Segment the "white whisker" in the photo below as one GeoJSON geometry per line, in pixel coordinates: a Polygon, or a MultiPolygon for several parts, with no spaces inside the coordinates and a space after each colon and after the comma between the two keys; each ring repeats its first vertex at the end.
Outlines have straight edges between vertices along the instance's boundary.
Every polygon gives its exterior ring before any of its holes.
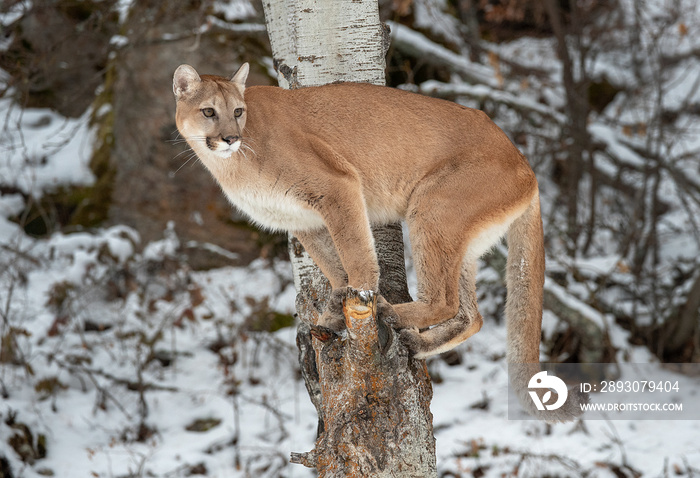
{"type": "Polygon", "coordinates": [[[174,178],[176,174],[194,159],[194,158],[199,159],[197,155],[191,148],[180,153],[172,159],[176,159],[176,158],[184,153],[190,153],[190,154],[186,159],[182,165],[178,167],[176,171],[170,171],[168,174],[170,178],[174,178]]]}
{"type": "Polygon", "coordinates": [[[186,153],[191,153],[194,151],[190,148],[187,148],[180,152],[172,158],[174,160],[186,153]]]}
{"type": "Polygon", "coordinates": [[[204,142],[208,139],[207,138],[206,136],[192,136],[186,138],[186,141],[203,142],[204,142]]]}
{"type": "MultiPolygon", "coordinates": [[[[255,157],[257,157],[257,153],[255,151],[250,145],[245,142],[242,142],[241,146],[241,150],[246,149],[252,153],[255,157]]],[[[246,158],[247,160],[247,155],[246,158]]]]}
{"type": "MultiPolygon", "coordinates": [[[[256,144],[257,143],[255,139],[249,136],[246,136],[245,139],[246,141],[251,142],[254,144],[256,144]]],[[[247,128],[244,128],[244,133],[247,133],[247,128]]]]}

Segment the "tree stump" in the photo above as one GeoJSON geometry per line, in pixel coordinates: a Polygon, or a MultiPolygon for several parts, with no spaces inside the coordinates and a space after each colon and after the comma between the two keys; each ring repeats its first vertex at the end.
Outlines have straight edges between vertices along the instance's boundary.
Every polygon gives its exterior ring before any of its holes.
{"type": "Polygon", "coordinates": [[[292,455],[292,462],[316,468],[321,478],[344,477],[409,477],[422,478],[436,476],[435,447],[430,409],[432,390],[424,362],[410,358],[406,349],[399,343],[397,334],[376,317],[377,296],[373,292],[350,289],[343,303],[347,329],[343,334],[336,334],[318,326],[311,327],[314,344],[321,399],[319,410],[324,428],[317,439],[315,449],[310,452],[292,455]]]}

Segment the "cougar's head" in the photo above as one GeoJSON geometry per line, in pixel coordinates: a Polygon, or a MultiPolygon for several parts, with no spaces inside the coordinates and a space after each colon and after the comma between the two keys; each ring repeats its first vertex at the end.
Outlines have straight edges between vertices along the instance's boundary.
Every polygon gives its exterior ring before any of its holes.
{"type": "Polygon", "coordinates": [[[249,70],[249,63],[244,63],[230,80],[222,77],[207,75],[200,76],[192,66],[180,65],[174,73],[173,90],[177,101],[176,122],[179,132],[203,161],[211,151],[221,158],[228,158],[239,150],[243,141],[242,134],[246,121],[246,106],[244,100],[245,83],[249,70]]]}

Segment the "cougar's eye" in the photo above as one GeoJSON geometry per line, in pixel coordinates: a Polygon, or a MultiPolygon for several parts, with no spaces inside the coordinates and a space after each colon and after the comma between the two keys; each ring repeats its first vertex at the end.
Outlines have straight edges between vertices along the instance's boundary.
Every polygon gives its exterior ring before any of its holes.
{"type": "Polygon", "coordinates": [[[204,108],[201,110],[204,116],[208,118],[214,117],[216,113],[214,109],[212,108],[204,108]]]}
{"type": "Polygon", "coordinates": [[[234,116],[237,118],[241,116],[242,116],[244,110],[242,109],[244,108],[236,108],[234,111],[234,116]]]}

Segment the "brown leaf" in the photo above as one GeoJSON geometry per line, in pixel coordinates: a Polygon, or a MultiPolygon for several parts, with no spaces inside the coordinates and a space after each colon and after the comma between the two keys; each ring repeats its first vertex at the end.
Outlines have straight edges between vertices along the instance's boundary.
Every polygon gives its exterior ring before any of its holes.
{"type": "Polygon", "coordinates": [[[646,123],[640,122],[637,126],[637,135],[640,136],[646,136],[647,132],[647,127],[646,123]]]}
{"type": "Polygon", "coordinates": [[[181,315],[181,318],[185,318],[192,322],[196,322],[195,317],[193,310],[190,308],[186,308],[181,315]]]}
{"type": "Polygon", "coordinates": [[[188,290],[192,307],[196,307],[204,302],[205,298],[200,287],[195,285],[188,290]]]}
{"type": "Polygon", "coordinates": [[[629,267],[623,260],[617,262],[616,266],[619,272],[620,271],[622,273],[628,273],[630,272],[630,268],[629,267]]]}
{"type": "Polygon", "coordinates": [[[406,16],[410,14],[413,0],[393,0],[393,8],[397,15],[402,16],[406,16]]]}
{"type": "Polygon", "coordinates": [[[60,334],[63,327],[64,326],[69,323],[69,317],[64,315],[55,317],[53,322],[47,333],[48,337],[52,337],[60,334]]]}

